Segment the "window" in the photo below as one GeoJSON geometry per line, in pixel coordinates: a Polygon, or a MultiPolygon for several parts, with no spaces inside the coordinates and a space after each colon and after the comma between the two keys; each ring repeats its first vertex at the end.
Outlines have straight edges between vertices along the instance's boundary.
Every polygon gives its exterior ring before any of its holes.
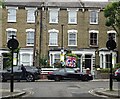
{"type": "Polygon", "coordinates": [[[7,10],[8,8],[8,17],[7,21],[10,22],[16,22],[16,9],[17,11],[18,7],[6,7],[7,10]]]}
{"type": "Polygon", "coordinates": [[[78,9],[67,9],[68,13],[68,24],[77,24],[77,13],[78,9]]]}
{"type": "Polygon", "coordinates": [[[23,55],[22,53],[22,64],[27,65],[29,66],[30,64],[30,54],[28,54],[24,53],[23,55]]]}
{"type": "Polygon", "coordinates": [[[90,24],[98,24],[98,11],[96,10],[91,10],[90,13],[90,24]]]}
{"type": "Polygon", "coordinates": [[[26,42],[27,46],[34,46],[34,31],[35,33],[34,29],[27,29],[26,31],[27,35],[26,42]]]}
{"type": "Polygon", "coordinates": [[[77,46],[77,30],[68,30],[68,46],[77,46]]]}
{"type": "Polygon", "coordinates": [[[111,58],[110,54],[106,54],[106,68],[110,68],[110,58],[111,58]]]}
{"type": "Polygon", "coordinates": [[[8,40],[12,39],[12,35],[14,35],[15,37],[13,38],[16,38],[16,35],[17,30],[12,28],[8,28],[7,30],[6,28],[7,36],[7,43],[8,41],[8,40]]]}
{"type": "Polygon", "coordinates": [[[49,8],[49,23],[58,23],[58,14],[59,8],[49,8]]]}
{"type": "Polygon", "coordinates": [[[111,31],[107,31],[108,37],[108,41],[112,36],[113,40],[117,41],[116,40],[116,31],[112,30],[111,31]]]}
{"type": "Polygon", "coordinates": [[[89,36],[90,40],[89,43],[90,41],[90,46],[95,46],[93,47],[98,46],[98,31],[92,30],[89,31],[89,36]]]}
{"type": "Polygon", "coordinates": [[[60,62],[60,54],[54,54],[55,62],[56,64],[56,62],[60,62]]]}
{"type": "Polygon", "coordinates": [[[50,30],[48,31],[49,33],[49,46],[58,46],[58,30],[52,29],[54,30],[50,30]]]}
{"type": "Polygon", "coordinates": [[[38,8],[26,8],[27,12],[27,23],[35,23],[35,10],[38,8]]]}

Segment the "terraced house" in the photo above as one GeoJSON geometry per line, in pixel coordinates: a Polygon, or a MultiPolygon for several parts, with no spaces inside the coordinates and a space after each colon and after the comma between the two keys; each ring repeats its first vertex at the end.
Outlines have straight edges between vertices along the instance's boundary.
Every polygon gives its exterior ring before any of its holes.
{"type": "MultiPolygon", "coordinates": [[[[19,45],[20,49],[18,57],[18,65],[22,64],[27,65],[31,65],[35,64],[36,66],[39,65],[38,59],[41,58],[46,57],[49,62],[50,66],[53,66],[56,62],[60,61],[61,52],[62,50],[64,54],[68,51],[70,51],[78,56],[78,66],[82,72],[84,70],[82,69],[90,68],[91,72],[94,70],[95,66],[100,66],[100,68],[108,68],[110,63],[110,51],[107,50],[106,46],[106,42],[112,34],[112,37],[113,35],[115,42],[118,39],[114,30],[105,26],[104,7],[109,3],[107,2],[82,2],[78,1],[70,2],[55,2],[44,0],[35,1],[28,0],[25,2],[8,2],[10,0],[5,1],[5,6],[2,10],[2,43],[3,41],[2,46],[0,50],[0,55],[4,55],[1,53],[7,53],[8,49],[6,45],[8,40],[11,38],[11,35],[15,35],[15,38],[19,41],[19,45]]],[[[114,50],[112,58],[113,63],[114,65],[117,61],[117,50],[114,50]]]]}

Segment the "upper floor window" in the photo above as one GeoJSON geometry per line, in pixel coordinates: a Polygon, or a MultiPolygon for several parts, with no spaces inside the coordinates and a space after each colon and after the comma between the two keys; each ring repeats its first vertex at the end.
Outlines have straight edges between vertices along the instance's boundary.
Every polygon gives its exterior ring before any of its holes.
{"type": "Polygon", "coordinates": [[[68,46],[77,46],[77,30],[68,30],[68,46]]]}
{"type": "Polygon", "coordinates": [[[49,8],[49,23],[58,23],[58,14],[59,8],[49,8]]]}
{"type": "Polygon", "coordinates": [[[89,38],[90,42],[89,40],[90,46],[95,46],[93,47],[98,46],[98,34],[99,32],[95,30],[90,30],[89,33],[89,38]]]}
{"type": "Polygon", "coordinates": [[[16,22],[16,10],[19,8],[17,7],[6,7],[6,8],[8,11],[8,15],[7,22],[16,22]]]}
{"type": "Polygon", "coordinates": [[[48,31],[49,33],[49,46],[58,46],[58,32],[60,31],[53,29],[48,31]]]}
{"type": "Polygon", "coordinates": [[[33,29],[27,29],[26,31],[27,35],[26,38],[27,36],[26,41],[26,45],[29,46],[34,46],[34,34],[35,30],[33,29]]]}
{"type": "Polygon", "coordinates": [[[90,24],[98,24],[98,10],[90,10],[90,24]]]}
{"type": "Polygon", "coordinates": [[[117,41],[116,40],[116,31],[112,30],[111,31],[107,31],[108,37],[108,41],[112,36],[113,40],[117,41]]]}
{"type": "Polygon", "coordinates": [[[27,13],[27,23],[35,23],[35,10],[38,8],[34,8],[26,7],[27,13]]]}
{"type": "Polygon", "coordinates": [[[7,30],[6,28],[7,36],[7,43],[8,41],[8,40],[12,39],[12,35],[14,35],[14,38],[16,38],[16,34],[17,30],[12,28],[8,28],[7,30]]]}
{"type": "Polygon", "coordinates": [[[77,24],[77,13],[78,9],[70,8],[72,9],[68,8],[70,9],[67,9],[68,13],[68,24],[77,24]]]}

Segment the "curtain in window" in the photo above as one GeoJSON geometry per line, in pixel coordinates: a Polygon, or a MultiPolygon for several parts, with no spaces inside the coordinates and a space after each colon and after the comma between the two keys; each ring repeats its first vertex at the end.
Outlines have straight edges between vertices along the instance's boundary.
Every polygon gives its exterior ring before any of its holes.
{"type": "Polygon", "coordinates": [[[58,33],[56,32],[51,32],[49,35],[49,45],[57,45],[58,43],[58,33]]]}
{"type": "Polygon", "coordinates": [[[69,45],[76,45],[76,33],[69,33],[69,45]]]}
{"type": "Polygon", "coordinates": [[[58,21],[58,11],[51,10],[50,13],[50,22],[57,23],[58,21]]]}
{"type": "Polygon", "coordinates": [[[23,54],[22,57],[22,63],[25,65],[30,65],[30,61],[29,63],[30,59],[30,55],[28,54],[23,54]]]}
{"type": "Polygon", "coordinates": [[[35,15],[34,14],[35,10],[31,10],[31,9],[27,11],[27,22],[35,22],[35,15]]]}
{"type": "Polygon", "coordinates": [[[16,22],[16,9],[8,9],[8,22],[16,22]]]}
{"type": "Polygon", "coordinates": [[[69,23],[76,23],[76,20],[77,16],[76,11],[69,11],[69,23]]]}
{"type": "Polygon", "coordinates": [[[34,43],[34,32],[33,31],[29,31],[28,33],[27,31],[27,45],[30,45],[28,44],[33,45],[34,43]]]}
{"type": "Polygon", "coordinates": [[[97,23],[98,19],[98,12],[96,11],[91,11],[90,14],[90,23],[97,23]]]}
{"type": "Polygon", "coordinates": [[[7,41],[11,39],[12,37],[13,34],[15,37],[13,38],[17,38],[16,37],[16,31],[7,31],[7,41]]]}

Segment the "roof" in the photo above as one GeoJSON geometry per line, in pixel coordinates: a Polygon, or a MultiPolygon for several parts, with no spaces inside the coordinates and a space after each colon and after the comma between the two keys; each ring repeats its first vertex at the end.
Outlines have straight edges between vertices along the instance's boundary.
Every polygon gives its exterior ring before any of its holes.
{"type": "Polygon", "coordinates": [[[37,6],[38,7],[42,6],[51,7],[76,7],[77,8],[84,7],[88,8],[89,7],[98,7],[103,8],[109,3],[107,2],[81,2],[78,0],[69,0],[69,2],[66,0],[67,1],[63,0],[59,0],[59,2],[54,2],[57,0],[38,0],[40,1],[36,0],[5,0],[5,5],[8,6],[8,5],[11,6],[37,6]],[[43,4],[45,5],[42,5],[43,4]]]}

